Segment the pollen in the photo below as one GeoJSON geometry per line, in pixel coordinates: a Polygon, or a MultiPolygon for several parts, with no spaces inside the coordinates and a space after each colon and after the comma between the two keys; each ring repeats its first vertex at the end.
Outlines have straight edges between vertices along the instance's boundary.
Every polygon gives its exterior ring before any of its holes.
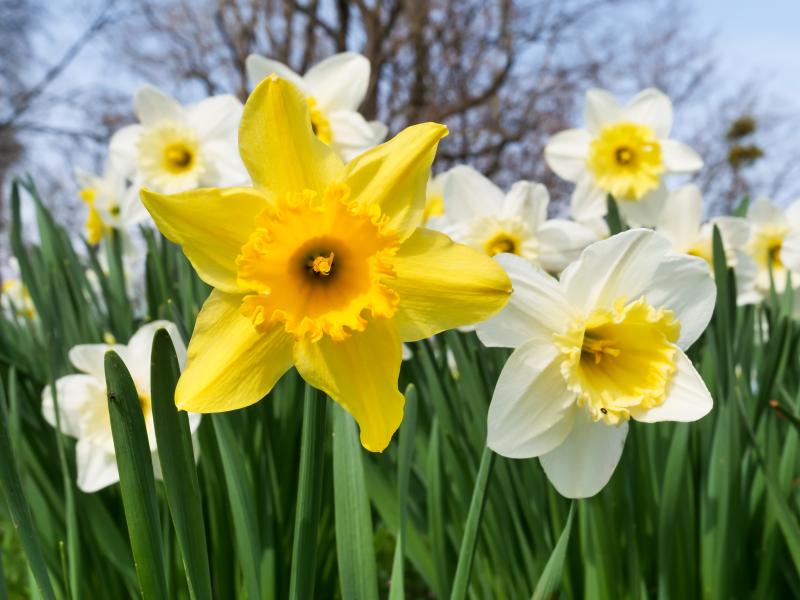
{"type": "Polygon", "coordinates": [[[666,396],[667,388],[676,370],[675,361],[680,326],[670,310],[653,308],[644,297],[629,303],[621,297],[609,308],[596,309],[585,318],[575,320],[564,333],[554,334],[554,341],[563,354],[561,372],[570,390],[576,393],[578,405],[586,408],[593,420],[614,424],[629,419],[633,410],[651,408],[662,403],[666,396]]]}
{"type": "Polygon", "coordinates": [[[605,126],[591,144],[587,165],[599,187],[619,200],[637,200],[657,188],[664,170],[660,144],[653,131],[645,125],[624,122],[605,126]]]}
{"type": "Polygon", "coordinates": [[[361,204],[350,201],[348,187],[336,184],[319,193],[310,190],[284,195],[258,217],[255,231],[241,250],[236,262],[239,286],[252,292],[243,298],[241,313],[250,319],[257,331],[265,332],[278,324],[296,338],[318,341],[326,334],[335,340],[346,339],[353,331],[364,331],[369,319],[391,317],[396,311],[398,296],[386,284],[395,277],[392,261],[399,246],[398,237],[387,225],[388,220],[376,204],[361,204]]]}

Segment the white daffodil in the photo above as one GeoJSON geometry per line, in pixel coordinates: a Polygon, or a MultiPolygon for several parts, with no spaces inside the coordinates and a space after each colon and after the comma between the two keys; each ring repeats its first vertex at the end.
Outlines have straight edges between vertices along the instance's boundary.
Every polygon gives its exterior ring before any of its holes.
{"type": "Polygon", "coordinates": [[[3,279],[0,289],[0,307],[7,316],[12,317],[20,317],[31,320],[35,318],[36,314],[35,306],[27,288],[21,280],[18,263],[15,257],[9,260],[9,266],[13,276],[7,279],[3,279]]]}
{"type": "Polygon", "coordinates": [[[729,216],[717,217],[706,223],[702,223],[702,194],[696,185],[687,185],[676,189],[670,193],[655,229],[670,241],[673,252],[700,257],[706,261],[713,276],[713,231],[714,225],[719,229],[725,252],[727,265],[735,270],[739,302],[743,304],[754,302],[753,289],[757,273],[756,263],[744,251],[750,237],[750,226],[745,219],[729,216]]]}
{"type": "Polygon", "coordinates": [[[346,162],[383,141],[389,131],[385,125],[377,121],[367,122],[358,110],[366,95],[370,76],[370,63],[363,55],[351,52],[344,52],[329,57],[309,69],[302,77],[283,63],[255,54],[248,56],[246,62],[247,74],[252,88],[271,74],[275,74],[295,85],[305,96],[309,109],[313,129],[319,139],[333,148],[346,162]]]}
{"type": "Polygon", "coordinates": [[[703,163],[699,156],[685,144],[668,138],[672,127],[673,115],[672,104],[668,97],[656,89],[648,88],[639,93],[626,106],[620,106],[612,94],[604,90],[592,89],[587,92],[584,119],[587,128],[566,130],[555,135],[549,140],[545,149],[545,159],[552,170],[562,178],[576,184],[571,200],[574,212],[582,215],[584,219],[602,217],[606,212],[606,198],[609,193],[615,198],[623,215],[628,222],[639,225],[655,225],[667,195],[663,180],[665,175],[694,172],[702,168],[703,163]]]}
{"type": "Polygon", "coordinates": [[[243,106],[234,96],[224,95],[211,97],[186,107],[155,87],[143,86],[134,95],[134,111],[140,123],[123,128],[114,134],[110,142],[111,161],[123,167],[123,174],[133,177],[138,187],[144,186],[163,193],[173,193],[197,188],[243,184],[249,180],[239,157],[237,145],[237,133],[243,106]]]}
{"type": "Polygon", "coordinates": [[[502,253],[515,254],[551,272],[559,272],[575,259],[587,245],[597,240],[597,235],[585,226],[563,219],[547,219],[549,195],[544,185],[526,181],[516,182],[506,194],[488,179],[470,167],[461,165],[449,170],[443,183],[444,205],[444,217],[436,226],[456,240],[492,256],[502,253]]]}
{"type": "Polygon", "coordinates": [[[793,203],[785,211],[766,198],[759,198],[749,207],[746,218],[751,227],[751,234],[745,250],[755,263],[757,270],[755,281],[755,290],[762,299],[770,294],[770,261],[772,268],[772,279],[777,292],[782,293],[785,289],[789,273],[792,273],[793,288],[800,285],[800,260],[798,260],[798,248],[797,237],[800,232],[800,201],[793,203]]]}
{"type": "Polygon", "coordinates": [[[108,161],[101,176],[80,169],[76,170],[76,178],[81,188],[78,194],[88,207],[88,213],[85,225],[87,240],[92,245],[99,243],[107,230],[113,228],[124,234],[131,228],[149,219],[149,215],[140,200],[138,186],[132,184],[122,169],[108,161]]]}
{"type": "MultiPolygon", "coordinates": [[[[115,455],[108,408],[104,364],[104,355],[109,350],[116,351],[129,370],[137,390],[144,415],[156,476],[160,475],[151,404],[150,357],[154,334],[160,328],[166,329],[172,339],[181,367],[185,364],[186,350],[174,324],[164,321],[156,321],[141,327],[133,336],[127,345],[88,344],[75,346],[69,352],[70,361],[80,373],[61,377],[56,382],[61,431],[67,435],[77,438],[76,455],[78,473],[77,480],[78,487],[85,492],[94,492],[117,482],[119,478],[115,455]]],[[[44,418],[55,427],[56,423],[55,404],[51,388],[47,386],[43,392],[42,409],[44,418]]],[[[194,433],[199,425],[201,416],[189,413],[190,430],[194,433]]]]}
{"type": "Polygon", "coordinates": [[[556,280],[513,254],[496,257],[510,275],[514,290],[508,305],[499,314],[476,327],[483,344],[515,348],[499,377],[488,413],[488,446],[499,454],[514,458],[538,457],[550,481],[562,495],[573,498],[588,497],[598,493],[610,478],[620,458],[631,418],[644,422],[697,420],[710,411],[713,402],[705,385],[684,352],[701,334],[712,316],[716,288],[703,259],[671,253],[669,241],[651,230],[633,229],[590,245],[556,280]]]}

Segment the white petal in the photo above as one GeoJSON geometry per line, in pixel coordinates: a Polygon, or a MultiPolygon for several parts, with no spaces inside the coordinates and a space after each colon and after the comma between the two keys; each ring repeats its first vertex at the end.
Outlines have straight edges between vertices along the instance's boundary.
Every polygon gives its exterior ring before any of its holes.
{"type": "Polygon", "coordinates": [[[122,357],[138,387],[145,392],[150,393],[150,368],[153,339],[157,329],[165,329],[172,340],[181,369],[185,366],[186,356],[186,348],[177,328],[173,323],[163,320],[159,320],[143,325],[131,338],[122,357]]]}
{"type": "Polygon", "coordinates": [[[464,165],[459,165],[450,170],[443,187],[443,197],[445,208],[445,213],[451,222],[467,223],[476,217],[483,216],[493,216],[497,214],[503,204],[504,196],[502,190],[480,173],[471,167],[464,165]]]}
{"type": "Polygon", "coordinates": [[[238,152],[235,141],[218,139],[204,143],[202,150],[204,158],[213,168],[208,170],[208,182],[203,184],[207,187],[252,186],[251,181],[238,152]]]}
{"type": "Polygon", "coordinates": [[[793,280],[800,271],[800,231],[791,234],[785,238],[781,246],[780,255],[783,262],[787,269],[793,273],[793,280]]]}
{"type": "Polygon", "coordinates": [[[379,121],[368,121],[373,133],[373,137],[376,141],[376,144],[381,143],[385,140],[389,132],[389,129],[387,125],[379,121]]]}
{"type": "Polygon", "coordinates": [[[586,221],[594,219],[602,219],[607,214],[607,194],[601,189],[594,185],[591,175],[587,173],[578,182],[571,197],[570,206],[570,216],[577,221],[586,221]]]}
{"type": "Polygon", "coordinates": [[[497,453],[510,458],[527,458],[539,456],[550,451],[563,442],[571,429],[575,411],[575,394],[568,390],[560,370],[563,357],[550,340],[533,340],[516,349],[504,366],[497,383],[488,412],[488,434],[487,445],[497,453]]]}
{"type": "Polygon", "coordinates": [[[693,173],[700,170],[703,166],[703,161],[699,155],[689,146],[679,141],[668,139],[664,139],[660,141],[662,156],[662,160],[667,171],[671,173],[693,173]]]}
{"type": "Polygon", "coordinates": [[[673,116],[672,104],[669,98],[662,92],[654,88],[648,88],[638,93],[623,109],[624,120],[649,126],[658,138],[668,138],[672,126],[673,116]]]}
{"type": "Polygon", "coordinates": [[[794,202],[788,206],[785,212],[787,221],[792,229],[800,229],[800,200],[794,202]]]}
{"type": "Polygon", "coordinates": [[[677,365],[677,370],[670,383],[667,392],[667,396],[661,405],[645,410],[632,409],[632,417],[639,421],[651,423],[665,421],[689,422],[698,420],[707,414],[713,407],[713,400],[703,380],[697,372],[689,358],[683,352],[679,351],[676,359],[677,365]]]}
{"type": "Polygon", "coordinates": [[[174,122],[183,120],[185,115],[184,108],[172,97],[155,87],[150,85],[146,85],[138,89],[134,97],[134,112],[141,123],[146,126],[156,124],[160,122],[167,121],[174,122]]]}
{"type": "Polygon", "coordinates": [[[119,353],[123,345],[91,344],[81,344],[70,349],[68,356],[71,363],[78,370],[91,375],[101,382],[105,381],[104,359],[106,351],[113,350],[119,353]]]}
{"type": "Polygon", "coordinates": [[[627,223],[632,226],[652,226],[658,223],[668,196],[667,190],[662,181],[660,186],[647,194],[639,200],[622,200],[617,202],[620,212],[627,223]]]}
{"type": "Polygon", "coordinates": [[[365,120],[361,114],[350,110],[341,110],[328,115],[332,134],[332,147],[344,160],[348,161],[381,142],[383,138],[375,134],[383,133],[365,120]]]}
{"type": "Polygon", "coordinates": [[[788,224],[788,220],[784,211],[767,198],[761,197],[751,204],[747,212],[747,220],[751,223],[757,226],[784,226],[788,224]]]}
{"type": "Polygon", "coordinates": [[[548,141],[544,151],[545,160],[550,168],[563,179],[573,182],[577,181],[587,170],[586,163],[592,138],[590,132],[584,129],[569,129],[553,135],[548,141]]]}
{"type": "Polygon", "coordinates": [[[657,224],[657,231],[669,238],[673,245],[673,250],[677,252],[686,252],[697,241],[700,232],[702,195],[696,185],[687,185],[674,190],[669,194],[657,224]]]}
{"type": "Polygon", "coordinates": [[[331,112],[339,110],[357,110],[366,94],[370,76],[370,64],[367,58],[358,53],[344,52],[329,57],[314,66],[303,76],[310,95],[314,96],[322,110],[326,112],[331,112]]]}
{"type": "Polygon", "coordinates": [[[547,454],[540,456],[540,462],[550,481],[561,495],[570,498],[588,498],[600,492],[610,479],[621,457],[628,429],[627,421],[617,426],[609,426],[602,422],[593,422],[585,410],[577,410],[575,416],[573,428],[562,444],[547,454]]]}
{"type": "Polygon", "coordinates": [[[539,183],[524,181],[518,181],[512,185],[511,189],[506,195],[499,216],[503,218],[521,217],[523,221],[534,231],[546,220],[549,201],[549,194],[546,187],[539,183]]]}
{"type": "Polygon", "coordinates": [[[477,334],[485,346],[517,347],[535,337],[550,339],[554,331],[562,331],[572,316],[559,285],[558,281],[523,258],[512,254],[500,254],[494,258],[506,271],[512,283],[513,291],[507,304],[498,314],[476,325],[477,334]]]}
{"type": "Polygon", "coordinates": [[[594,243],[585,249],[578,260],[567,268],[561,276],[561,287],[571,306],[585,314],[597,307],[609,307],[619,298],[623,296],[633,301],[645,293],[659,265],[670,251],[670,243],[654,231],[645,229],[632,229],[594,243]]]}
{"type": "Polygon", "coordinates": [[[539,229],[536,235],[539,246],[539,262],[545,270],[555,273],[559,273],[579,257],[580,253],[589,245],[599,239],[595,232],[584,225],[563,219],[551,219],[543,224],[539,229]]]}
{"type": "Polygon", "coordinates": [[[116,169],[127,175],[132,175],[137,170],[138,152],[138,142],[143,129],[141,125],[131,125],[122,128],[115,132],[112,136],[109,143],[109,163],[116,169]]]}
{"type": "Polygon", "coordinates": [[[86,493],[92,493],[109,486],[119,481],[119,474],[114,453],[109,451],[102,446],[97,445],[85,440],[79,440],[76,446],[77,482],[79,489],[86,493]]]}
{"type": "MultiPolygon", "coordinates": [[[[726,252],[735,251],[744,248],[750,239],[751,231],[751,226],[746,219],[739,217],[723,216],[714,218],[710,223],[711,226],[715,225],[718,227],[726,252]]],[[[783,255],[783,249],[781,254],[783,255]]]]}
{"type": "Polygon", "coordinates": [[[242,115],[243,105],[234,95],[218,95],[203,100],[188,108],[188,117],[190,125],[194,128],[201,140],[205,141],[218,139],[229,140],[235,150],[239,123],[242,115]]]}
{"type": "MultiPolygon", "coordinates": [[[[95,405],[106,402],[106,392],[104,384],[91,375],[74,374],[61,377],[56,380],[56,387],[61,430],[64,434],[74,437],[80,437],[83,431],[82,424],[86,417],[95,405]]],[[[55,404],[51,387],[46,385],[42,393],[42,413],[45,420],[53,427],[57,427],[55,404]]]]}
{"type": "Polygon", "coordinates": [[[246,69],[249,83],[251,88],[255,88],[260,82],[271,74],[275,74],[279,77],[288,81],[300,89],[304,94],[308,93],[303,79],[289,67],[281,62],[270,59],[257,54],[250,54],[246,60],[246,69]]]}
{"type": "Polygon", "coordinates": [[[616,99],[610,92],[601,89],[593,88],[588,91],[586,95],[584,114],[584,118],[588,131],[593,135],[597,135],[605,125],[618,122],[622,115],[622,110],[616,99]]]}

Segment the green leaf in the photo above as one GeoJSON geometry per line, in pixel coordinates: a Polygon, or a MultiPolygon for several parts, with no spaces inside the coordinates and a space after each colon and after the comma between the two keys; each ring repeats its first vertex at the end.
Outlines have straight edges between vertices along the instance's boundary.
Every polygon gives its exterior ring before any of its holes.
{"type": "Polygon", "coordinates": [[[610,235],[614,235],[623,231],[626,229],[625,224],[620,214],[617,202],[611,194],[607,194],[607,212],[606,219],[609,229],[610,235]]]}
{"type": "Polygon", "coordinates": [[[111,426],[119,473],[123,505],[141,592],[144,600],[168,598],[159,515],[156,500],[153,466],[144,418],[137,390],[131,377],[123,362],[115,352],[109,351],[105,357],[105,370],[111,426]]]}
{"type": "Polygon", "coordinates": [[[294,533],[289,597],[293,600],[306,600],[314,597],[317,536],[321,503],[325,440],[325,424],[327,405],[325,396],[307,384],[305,395],[301,440],[300,463],[294,533]]]}
{"type": "Polygon", "coordinates": [[[535,590],[532,596],[532,600],[544,600],[552,597],[559,588],[562,580],[562,576],[566,554],[571,533],[572,525],[575,509],[575,501],[571,505],[566,524],[548,560],[536,586],[535,590]]]}
{"type": "Polygon", "coordinates": [[[334,428],[333,449],[333,473],[337,558],[342,598],[378,599],[377,579],[371,511],[365,481],[361,446],[355,421],[343,408],[335,405],[333,419],[334,428]]]}
{"type": "Polygon", "coordinates": [[[0,378],[0,458],[0,482],[12,522],[19,535],[22,546],[29,562],[30,569],[37,587],[42,596],[48,600],[54,600],[55,597],[42,551],[38,541],[29,505],[25,497],[11,442],[11,438],[7,423],[7,409],[4,386],[0,378]]]}
{"type": "Polygon", "coordinates": [[[151,363],[151,387],[153,418],[163,481],[191,596],[197,600],[210,600],[212,596],[202,503],[195,463],[193,445],[187,412],[177,410],[174,400],[175,387],[180,373],[177,357],[169,335],[165,329],[159,329],[154,336],[151,363]]]}

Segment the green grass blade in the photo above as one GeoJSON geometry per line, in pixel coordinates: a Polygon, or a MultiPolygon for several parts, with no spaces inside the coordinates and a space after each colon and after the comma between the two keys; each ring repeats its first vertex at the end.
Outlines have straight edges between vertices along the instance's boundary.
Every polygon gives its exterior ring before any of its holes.
{"type": "Polygon", "coordinates": [[[40,544],[37,537],[29,505],[25,498],[7,423],[6,403],[4,385],[0,378],[0,457],[0,482],[12,522],[19,535],[22,546],[27,558],[35,582],[42,596],[48,600],[54,600],[55,597],[40,544]]]}
{"type": "Polygon", "coordinates": [[[165,575],[161,532],[155,490],[153,467],[144,418],[136,388],[126,367],[118,355],[110,350],[105,357],[105,370],[111,426],[120,478],[120,485],[124,510],[141,591],[144,599],[166,599],[168,595],[165,575]]]}
{"type": "Polygon", "coordinates": [[[482,517],[486,499],[486,489],[493,466],[495,455],[487,446],[483,451],[479,468],[474,487],[458,559],[451,597],[451,600],[462,600],[466,598],[477,541],[478,532],[482,517]]]}
{"type": "Polygon", "coordinates": [[[565,560],[571,532],[575,509],[574,501],[571,505],[566,524],[548,560],[536,586],[535,590],[532,596],[532,600],[545,600],[554,596],[561,584],[565,560]]]}
{"type": "Polygon", "coordinates": [[[621,232],[626,229],[625,225],[620,214],[617,202],[611,194],[607,194],[607,211],[606,220],[609,228],[610,236],[621,232]]]}
{"type": "Polygon", "coordinates": [[[337,558],[342,597],[369,600],[378,598],[377,580],[371,511],[366,488],[361,446],[355,422],[351,416],[339,406],[335,406],[333,418],[334,429],[333,448],[333,483],[334,487],[337,558]]]}
{"type": "Polygon", "coordinates": [[[321,503],[325,440],[325,423],[327,407],[327,400],[322,394],[307,384],[305,392],[297,499],[296,508],[289,598],[293,600],[306,600],[314,597],[317,536],[321,503]]]}
{"type": "Polygon", "coordinates": [[[152,350],[151,375],[152,406],[159,458],[169,507],[181,554],[191,597],[197,600],[210,600],[212,596],[202,503],[194,457],[193,445],[187,413],[177,410],[174,401],[174,391],[180,372],[176,355],[169,335],[163,328],[155,333],[152,350]]]}

